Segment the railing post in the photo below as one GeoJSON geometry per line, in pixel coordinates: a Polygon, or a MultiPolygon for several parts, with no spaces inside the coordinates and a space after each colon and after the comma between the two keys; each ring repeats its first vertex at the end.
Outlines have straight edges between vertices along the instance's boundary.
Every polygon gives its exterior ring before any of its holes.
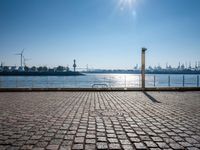
{"type": "Polygon", "coordinates": [[[34,87],[33,84],[33,76],[32,79],[32,89],[34,87]]]}
{"type": "Polygon", "coordinates": [[[138,84],[140,89],[141,86],[141,83],[140,79],[141,81],[141,76],[139,74],[139,84],[138,84]]]}
{"type": "Polygon", "coordinates": [[[155,88],[156,77],[154,74],[154,86],[155,88]]]}
{"type": "Polygon", "coordinates": [[[126,87],[126,75],[124,76],[125,80],[125,89],[126,87]]]}
{"type": "Polygon", "coordinates": [[[65,81],[66,77],[64,75],[63,87],[64,89],[65,87],[65,81]]]}
{"type": "Polygon", "coordinates": [[[168,77],[168,87],[172,86],[171,85],[170,81],[171,82],[170,74],[168,77]]]}
{"type": "Polygon", "coordinates": [[[197,75],[197,87],[199,87],[199,75],[197,75]]]}
{"type": "Polygon", "coordinates": [[[18,86],[17,75],[16,78],[16,89],[18,86]]]}
{"type": "Polygon", "coordinates": [[[47,89],[49,86],[48,79],[48,75],[47,78],[47,89]]]}
{"type": "Polygon", "coordinates": [[[185,76],[183,74],[183,88],[185,85],[185,76]]]}
{"type": "Polygon", "coordinates": [[[111,75],[109,78],[109,86],[111,89],[111,75]]]}

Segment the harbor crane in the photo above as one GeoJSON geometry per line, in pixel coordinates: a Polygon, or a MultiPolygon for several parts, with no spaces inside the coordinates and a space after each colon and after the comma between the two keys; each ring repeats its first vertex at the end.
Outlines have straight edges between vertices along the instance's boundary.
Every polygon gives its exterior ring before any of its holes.
{"type": "Polygon", "coordinates": [[[23,57],[24,49],[20,52],[22,53],[17,53],[14,55],[19,55],[20,57],[20,64],[22,68],[23,66],[23,57]]]}
{"type": "Polygon", "coordinates": [[[23,55],[23,63],[25,67],[27,65],[26,62],[32,59],[25,58],[23,55]]]}

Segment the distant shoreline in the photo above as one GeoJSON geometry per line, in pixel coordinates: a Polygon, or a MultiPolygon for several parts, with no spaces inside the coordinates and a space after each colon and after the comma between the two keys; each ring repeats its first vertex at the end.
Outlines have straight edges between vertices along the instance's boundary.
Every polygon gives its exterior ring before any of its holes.
{"type": "MultiPolygon", "coordinates": [[[[198,75],[199,74],[200,76],[200,72],[146,72],[146,74],[164,74],[162,75],[170,74],[179,75],[183,74],[194,75],[198,75]]],[[[141,74],[141,72],[84,72],[82,73],[91,74],[141,74]]]]}
{"type": "Polygon", "coordinates": [[[78,76],[85,75],[79,72],[74,72],[70,71],[68,72],[0,72],[0,76],[78,76]]]}

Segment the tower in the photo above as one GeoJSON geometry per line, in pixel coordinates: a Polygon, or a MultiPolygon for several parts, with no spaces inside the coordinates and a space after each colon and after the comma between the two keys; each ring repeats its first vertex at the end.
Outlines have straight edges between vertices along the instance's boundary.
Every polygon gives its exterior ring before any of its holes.
{"type": "Polygon", "coordinates": [[[76,60],[75,59],[73,60],[74,64],[73,63],[74,73],[76,70],[77,65],[76,64],[76,60]]]}

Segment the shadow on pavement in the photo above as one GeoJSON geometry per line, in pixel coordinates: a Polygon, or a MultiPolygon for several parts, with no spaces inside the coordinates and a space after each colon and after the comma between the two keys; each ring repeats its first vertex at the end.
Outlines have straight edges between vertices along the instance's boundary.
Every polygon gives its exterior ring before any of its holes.
{"type": "Polygon", "coordinates": [[[146,92],[144,90],[143,94],[144,92],[144,96],[145,94],[152,102],[157,103],[162,103],[156,100],[156,99],[146,92]]]}

